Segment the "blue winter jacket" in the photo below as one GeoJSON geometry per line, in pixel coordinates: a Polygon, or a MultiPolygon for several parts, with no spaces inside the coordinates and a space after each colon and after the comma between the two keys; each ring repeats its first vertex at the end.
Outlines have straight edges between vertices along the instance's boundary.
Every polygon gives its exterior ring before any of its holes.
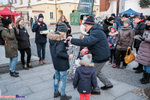
{"type": "Polygon", "coordinates": [[[77,87],[79,93],[86,94],[88,94],[92,92],[92,87],[95,88],[97,87],[97,81],[94,68],[92,67],[90,67],[84,66],[83,65],[81,66],[76,69],[75,76],[73,82],[73,86],[76,87],[77,87]]]}
{"type": "Polygon", "coordinates": [[[43,22],[42,21],[43,25],[38,25],[38,20],[33,26],[32,31],[35,32],[36,32],[35,37],[35,43],[46,43],[47,41],[47,36],[43,34],[44,35],[40,34],[40,31],[47,30],[47,25],[43,22]]]}
{"type": "Polygon", "coordinates": [[[71,43],[76,45],[83,46],[87,46],[89,50],[92,55],[93,59],[92,57],[94,63],[100,63],[108,61],[110,56],[110,50],[108,44],[107,38],[104,32],[103,31],[103,26],[102,28],[99,24],[95,24],[90,30],[89,32],[89,36],[86,38],[82,39],[78,39],[72,38],[71,43]]]}

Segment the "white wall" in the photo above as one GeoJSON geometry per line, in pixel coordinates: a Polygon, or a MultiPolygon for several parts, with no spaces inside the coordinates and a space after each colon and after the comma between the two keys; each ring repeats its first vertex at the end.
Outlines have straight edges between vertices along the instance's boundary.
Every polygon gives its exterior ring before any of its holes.
{"type": "MultiPolygon", "coordinates": [[[[53,1],[46,0],[42,0],[37,2],[37,0],[29,0],[31,1],[30,5],[44,4],[45,3],[55,4],[55,0],[53,1]]],[[[28,6],[28,2],[27,4],[28,0],[23,0],[23,4],[20,5],[20,0],[17,0],[17,3],[12,5],[15,7],[15,8],[28,6]]],[[[79,3],[79,0],[63,0],[59,1],[57,0],[58,5],[59,3],[63,3],[68,2],[73,3],[79,3]]],[[[100,4],[100,0],[96,0],[98,1],[94,4],[96,5],[99,5],[100,4]]]]}
{"type": "Polygon", "coordinates": [[[144,9],[141,8],[139,4],[139,1],[141,0],[126,0],[125,3],[125,10],[128,10],[130,8],[136,11],[136,12],[143,13],[145,15],[150,15],[150,8],[144,9]]]}

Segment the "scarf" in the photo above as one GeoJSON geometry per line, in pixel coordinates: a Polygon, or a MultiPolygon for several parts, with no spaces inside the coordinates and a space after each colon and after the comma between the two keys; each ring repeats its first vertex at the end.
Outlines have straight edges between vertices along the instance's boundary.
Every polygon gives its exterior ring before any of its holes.
{"type": "Polygon", "coordinates": [[[39,24],[43,26],[43,22],[42,22],[38,20],[38,22],[41,23],[39,24]]]}

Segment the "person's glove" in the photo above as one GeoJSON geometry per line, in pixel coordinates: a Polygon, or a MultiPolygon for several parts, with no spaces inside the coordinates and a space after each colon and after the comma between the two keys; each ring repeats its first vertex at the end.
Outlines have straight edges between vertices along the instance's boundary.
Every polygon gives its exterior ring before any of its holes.
{"type": "Polygon", "coordinates": [[[145,38],[143,37],[138,37],[142,40],[140,41],[145,41],[145,38]]]}

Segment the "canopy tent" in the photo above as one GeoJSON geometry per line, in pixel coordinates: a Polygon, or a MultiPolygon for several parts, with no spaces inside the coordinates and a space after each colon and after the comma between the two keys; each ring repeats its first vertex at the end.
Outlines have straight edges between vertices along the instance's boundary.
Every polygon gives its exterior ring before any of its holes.
{"type": "Polygon", "coordinates": [[[130,9],[127,10],[123,12],[119,13],[119,15],[127,14],[128,15],[139,15],[141,14],[135,11],[130,8],[130,9]]]}
{"type": "Polygon", "coordinates": [[[7,15],[9,17],[11,18],[11,14],[12,14],[12,18],[14,24],[15,22],[15,18],[16,16],[20,16],[22,14],[20,13],[16,13],[12,11],[11,11],[6,7],[2,10],[0,10],[0,15],[4,17],[5,19],[7,15]]]}

